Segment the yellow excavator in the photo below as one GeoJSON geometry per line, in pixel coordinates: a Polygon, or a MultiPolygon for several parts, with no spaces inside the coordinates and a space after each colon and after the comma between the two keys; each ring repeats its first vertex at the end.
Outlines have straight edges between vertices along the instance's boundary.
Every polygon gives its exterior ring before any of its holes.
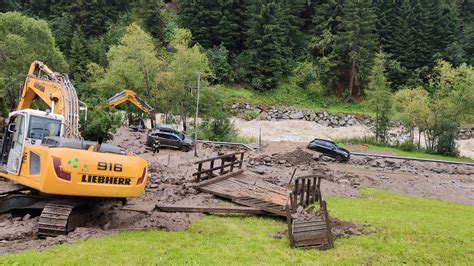
{"type": "Polygon", "coordinates": [[[96,209],[108,202],[139,196],[143,193],[147,180],[147,161],[122,148],[102,142],[100,136],[98,142],[82,140],[79,129],[79,102],[76,91],[67,75],[54,72],[41,62],[35,61],[31,65],[27,76],[21,89],[17,109],[9,114],[2,146],[0,176],[14,182],[5,182],[0,188],[0,213],[22,210],[41,212],[38,227],[38,235],[42,237],[65,234],[88,220],[96,209]],[[40,100],[49,108],[44,111],[29,109],[35,98],[40,100]]]}
{"type": "MultiPolygon", "coordinates": [[[[146,114],[147,114],[151,121],[151,127],[154,128],[155,116],[154,108],[153,108],[138,97],[136,93],[132,90],[128,89],[124,89],[124,90],[114,95],[107,100],[109,106],[114,107],[119,105],[128,101],[132,103],[146,114]]],[[[137,130],[137,131],[145,128],[143,119],[141,119],[135,123],[130,123],[130,127],[137,130]]]]}

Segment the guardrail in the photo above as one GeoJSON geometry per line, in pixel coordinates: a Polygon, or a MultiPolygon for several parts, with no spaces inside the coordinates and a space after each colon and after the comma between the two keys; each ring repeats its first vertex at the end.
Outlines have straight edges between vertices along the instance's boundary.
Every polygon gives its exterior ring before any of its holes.
{"type": "Polygon", "coordinates": [[[355,152],[351,152],[351,157],[352,155],[361,156],[377,157],[384,158],[397,159],[406,160],[410,160],[426,162],[432,162],[448,164],[474,166],[474,163],[462,162],[454,161],[450,161],[434,159],[420,158],[410,157],[398,156],[386,155],[382,155],[366,153],[355,152]]]}
{"type": "Polygon", "coordinates": [[[237,146],[241,146],[248,150],[252,150],[253,149],[243,143],[227,142],[212,141],[202,140],[198,140],[195,142],[200,143],[211,144],[220,145],[237,146]]]}

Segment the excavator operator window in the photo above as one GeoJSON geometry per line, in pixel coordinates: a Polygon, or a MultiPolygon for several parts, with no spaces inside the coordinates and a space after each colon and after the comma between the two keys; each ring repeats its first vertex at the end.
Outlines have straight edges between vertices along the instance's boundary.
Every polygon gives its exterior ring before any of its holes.
{"type": "Polygon", "coordinates": [[[31,116],[30,121],[28,136],[29,138],[38,139],[43,139],[44,137],[55,136],[60,136],[61,125],[61,121],[58,120],[41,117],[35,116],[31,116]]]}

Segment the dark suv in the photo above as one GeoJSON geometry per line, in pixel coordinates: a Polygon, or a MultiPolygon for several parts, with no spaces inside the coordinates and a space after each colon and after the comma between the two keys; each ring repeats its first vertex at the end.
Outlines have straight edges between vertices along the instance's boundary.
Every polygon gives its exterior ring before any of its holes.
{"type": "Polygon", "coordinates": [[[343,148],[338,147],[333,141],[321,139],[314,139],[314,140],[310,142],[307,148],[321,153],[325,155],[336,159],[336,161],[348,161],[350,157],[350,152],[347,150],[343,148]]]}
{"type": "Polygon", "coordinates": [[[153,129],[148,132],[147,136],[147,140],[146,144],[149,146],[152,146],[155,138],[158,138],[160,143],[160,147],[168,147],[177,148],[183,151],[187,151],[191,150],[194,144],[194,140],[187,136],[183,133],[177,130],[173,127],[169,125],[161,125],[157,128],[153,129]]]}

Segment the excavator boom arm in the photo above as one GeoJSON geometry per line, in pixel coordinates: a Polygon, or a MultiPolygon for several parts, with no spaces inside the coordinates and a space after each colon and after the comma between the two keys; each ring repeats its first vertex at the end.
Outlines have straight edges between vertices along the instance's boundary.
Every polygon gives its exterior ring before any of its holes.
{"type": "Polygon", "coordinates": [[[134,91],[127,89],[126,89],[122,91],[109,98],[108,101],[109,106],[115,107],[127,101],[131,102],[133,104],[143,111],[145,113],[149,115],[151,115],[154,111],[154,109],[138,97],[134,91]]]}
{"type": "Polygon", "coordinates": [[[69,80],[67,75],[54,72],[41,62],[39,61],[34,61],[30,66],[27,77],[22,88],[17,106],[17,110],[20,110],[30,108],[33,100],[37,95],[53,112],[64,116],[64,121],[66,125],[64,137],[80,139],[79,124],[79,102],[75,88],[69,80]]]}

